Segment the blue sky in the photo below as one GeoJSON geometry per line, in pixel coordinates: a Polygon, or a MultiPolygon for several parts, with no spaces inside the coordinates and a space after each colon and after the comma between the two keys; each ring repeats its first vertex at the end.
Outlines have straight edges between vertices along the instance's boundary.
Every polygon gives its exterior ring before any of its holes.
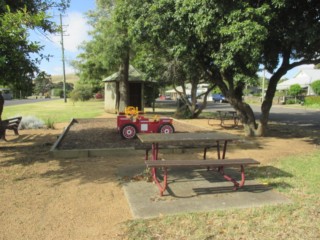
{"type": "MultiPolygon", "coordinates": [[[[95,0],[85,0],[83,1],[71,0],[70,8],[68,8],[62,19],[64,27],[65,33],[64,40],[66,73],[75,73],[74,69],[70,66],[69,62],[76,59],[76,57],[80,52],[78,46],[84,41],[89,40],[88,32],[90,29],[85,16],[85,13],[91,10],[95,9],[95,0]]],[[[31,33],[30,37],[33,41],[37,41],[44,46],[43,53],[53,55],[48,62],[47,60],[43,60],[40,66],[40,70],[45,71],[49,74],[54,75],[63,75],[61,42],[61,36],[58,34],[44,36],[44,35],[37,31],[31,33]]],[[[60,24],[59,11],[50,13],[53,17],[53,19],[56,23],[60,24]]]]}
{"type": "MultiPolygon", "coordinates": [[[[80,52],[78,48],[83,41],[89,40],[88,32],[90,28],[85,17],[85,13],[91,10],[95,9],[95,0],[71,0],[71,4],[64,15],[63,22],[65,32],[64,41],[65,55],[66,73],[75,73],[75,71],[68,62],[74,61],[80,52]]],[[[30,36],[32,40],[40,42],[44,47],[45,45],[43,53],[53,55],[50,59],[50,61],[43,60],[40,66],[40,70],[45,71],[49,74],[54,75],[63,75],[62,61],[61,40],[61,35],[53,35],[45,36],[38,32],[33,32],[30,36]]],[[[302,69],[308,68],[309,69],[314,67],[311,65],[303,65],[292,70],[287,73],[286,78],[292,78],[302,69]]],[[[60,23],[59,12],[52,12],[53,18],[55,22],[60,23]]],[[[259,72],[258,75],[263,76],[263,72],[259,72]]],[[[269,78],[270,74],[266,73],[266,77],[269,78]]]]}

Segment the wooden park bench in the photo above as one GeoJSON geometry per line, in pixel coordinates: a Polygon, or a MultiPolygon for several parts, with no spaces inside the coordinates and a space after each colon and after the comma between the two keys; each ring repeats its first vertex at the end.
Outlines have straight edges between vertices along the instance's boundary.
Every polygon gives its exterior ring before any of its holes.
{"type": "Polygon", "coordinates": [[[234,185],[234,190],[236,190],[244,185],[245,181],[245,177],[244,166],[257,164],[261,164],[259,162],[253,159],[249,158],[242,159],[229,159],[207,160],[159,160],[153,161],[149,160],[145,161],[146,168],[151,168],[154,182],[156,183],[160,191],[160,196],[163,196],[163,192],[167,189],[168,168],[179,168],[183,167],[198,168],[206,168],[211,171],[212,169],[216,169],[227,181],[231,181],[234,185]],[[228,167],[240,167],[241,171],[241,182],[239,183],[234,179],[226,174],[223,169],[228,167]],[[156,175],[157,173],[157,168],[162,168],[164,176],[163,177],[163,183],[160,182],[156,175]]]}
{"type": "Polygon", "coordinates": [[[15,135],[19,135],[18,129],[19,127],[19,125],[22,119],[22,117],[15,117],[13,118],[12,118],[4,120],[1,121],[0,130],[0,140],[1,138],[5,140],[5,134],[6,130],[13,130],[15,135]]]}

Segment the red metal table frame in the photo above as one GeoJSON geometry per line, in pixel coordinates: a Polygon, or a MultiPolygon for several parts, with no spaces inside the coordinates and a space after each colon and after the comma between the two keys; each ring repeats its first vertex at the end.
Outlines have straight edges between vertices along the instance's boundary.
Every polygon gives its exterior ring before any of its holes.
{"type": "MultiPolygon", "coordinates": [[[[152,161],[158,160],[159,144],[163,143],[168,144],[173,143],[171,144],[177,143],[181,144],[186,143],[188,144],[193,143],[197,144],[197,142],[210,142],[208,143],[217,142],[217,154],[218,159],[224,159],[226,155],[227,148],[228,142],[240,140],[239,136],[231,134],[218,132],[199,132],[195,133],[184,133],[162,134],[157,133],[141,134],[136,134],[142,143],[148,143],[152,144],[152,161]]],[[[157,185],[162,193],[164,192],[167,186],[167,168],[164,169],[164,179],[162,185],[156,175],[156,168],[152,168],[152,176],[154,181],[157,185]]],[[[221,173],[225,179],[234,183],[235,187],[243,185],[242,181],[239,185],[235,180],[224,173],[223,167],[219,167],[217,171],[221,173]]],[[[242,166],[241,169],[242,178],[244,179],[244,171],[242,166]]]]}

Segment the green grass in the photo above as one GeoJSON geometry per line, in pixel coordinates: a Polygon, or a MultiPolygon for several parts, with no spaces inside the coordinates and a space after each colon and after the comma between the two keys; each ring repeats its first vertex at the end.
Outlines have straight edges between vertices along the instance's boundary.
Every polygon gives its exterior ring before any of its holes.
{"type": "Polygon", "coordinates": [[[290,157],[282,159],[272,166],[263,166],[251,168],[248,172],[249,175],[253,175],[258,181],[271,185],[274,189],[280,191],[292,200],[292,204],[290,204],[243,209],[223,210],[207,213],[183,214],[163,217],[147,220],[136,220],[128,221],[125,225],[123,235],[130,239],[186,239],[190,240],[205,239],[320,239],[320,189],[320,176],[319,172],[320,166],[319,155],[320,157],[320,151],[316,150],[312,154],[290,157]]]}
{"type": "Polygon", "coordinates": [[[12,106],[5,106],[4,109],[2,119],[6,119],[11,117],[20,116],[34,116],[46,122],[52,122],[56,123],[63,122],[67,122],[74,118],[93,118],[103,114],[104,112],[104,102],[95,100],[90,101],[86,102],[76,102],[74,105],[73,102],[69,100],[65,104],[63,99],[59,99],[46,102],[42,102],[29,104],[25,104],[12,106]]]}

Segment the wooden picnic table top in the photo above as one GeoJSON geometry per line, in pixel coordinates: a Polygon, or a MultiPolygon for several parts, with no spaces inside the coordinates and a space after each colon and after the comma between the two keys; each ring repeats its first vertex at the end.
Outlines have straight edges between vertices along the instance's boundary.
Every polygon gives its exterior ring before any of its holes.
{"type": "Polygon", "coordinates": [[[238,136],[233,134],[221,132],[197,132],[193,133],[187,132],[189,133],[174,133],[170,134],[152,133],[141,133],[137,134],[138,137],[142,143],[167,143],[188,142],[205,142],[220,141],[230,141],[239,140],[242,138],[238,136]]]}

